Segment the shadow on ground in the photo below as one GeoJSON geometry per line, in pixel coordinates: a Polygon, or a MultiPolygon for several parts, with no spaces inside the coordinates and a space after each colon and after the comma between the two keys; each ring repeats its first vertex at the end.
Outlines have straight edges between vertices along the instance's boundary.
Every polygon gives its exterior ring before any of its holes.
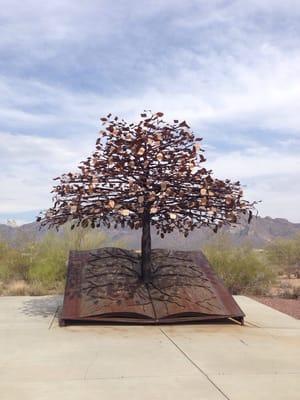
{"type": "MultiPolygon", "coordinates": [[[[49,296],[37,297],[26,298],[19,309],[21,312],[30,317],[41,317],[46,318],[50,316],[59,315],[61,310],[63,301],[63,297],[58,295],[53,295],[49,296]]],[[[159,324],[160,326],[177,325],[235,325],[240,323],[231,319],[218,319],[216,320],[203,321],[189,322],[185,322],[167,323],[159,324]]],[[[111,322],[88,321],[71,321],[67,324],[74,325],[123,325],[142,325],[144,324],[126,322],[128,323],[122,323],[110,321],[111,322]]]]}
{"type": "Polygon", "coordinates": [[[62,305],[62,296],[46,296],[44,297],[33,297],[29,299],[24,300],[20,309],[20,311],[30,317],[36,316],[40,316],[45,318],[55,314],[62,305]]]}

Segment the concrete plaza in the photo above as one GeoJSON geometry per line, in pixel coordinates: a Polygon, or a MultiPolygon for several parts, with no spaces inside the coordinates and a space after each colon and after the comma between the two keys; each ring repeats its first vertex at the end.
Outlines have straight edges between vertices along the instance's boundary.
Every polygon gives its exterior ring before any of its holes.
{"type": "Polygon", "coordinates": [[[39,297],[0,297],[0,400],[110,400],[119,399],[142,400],[208,400],[213,399],[248,400],[298,400],[300,396],[300,321],[272,309],[244,296],[237,296],[236,300],[246,314],[246,323],[243,327],[233,323],[151,326],[93,325],[58,327],[57,314],[62,301],[60,296],[39,297]]]}

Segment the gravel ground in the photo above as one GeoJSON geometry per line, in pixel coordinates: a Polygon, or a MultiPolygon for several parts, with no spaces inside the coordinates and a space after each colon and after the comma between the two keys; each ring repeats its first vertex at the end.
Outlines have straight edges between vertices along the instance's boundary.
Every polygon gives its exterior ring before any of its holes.
{"type": "Polygon", "coordinates": [[[275,297],[269,297],[255,296],[254,299],[264,304],[277,310],[287,314],[297,319],[300,319],[300,299],[286,299],[275,297]]]}

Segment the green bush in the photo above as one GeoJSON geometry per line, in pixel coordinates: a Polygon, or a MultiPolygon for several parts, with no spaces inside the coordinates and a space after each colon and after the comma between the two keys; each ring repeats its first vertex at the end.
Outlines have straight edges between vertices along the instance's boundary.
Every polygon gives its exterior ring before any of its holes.
{"type": "Polygon", "coordinates": [[[69,252],[71,250],[86,250],[100,247],[106,244],[107,239],[105,234],[102,232],[98,232],[88,228],[77,228],[72,231],[68,224],[58,235],[52,232],[47,234],[41,242],[36,243],[33,252],[32,264],[29,271],[29,280],[33,281],[35,280],[52,285],[57,281],[61,281],[65,279],[66,269],[69,252]]]}
{"type": "Polygon", "coordinates": [[[247,246],[237,247],[232,246],[225,237],[218,243],[207,245],[204,251],[205,254],[212,266],[218,275],[223,281],[232,294],[267,294],[271,284],[275,281],[275,274],[271,267],[266,263],[261,255],[256,251],[247,246]]]}
{"type": "Polygon", "coordinates": [[[269,261],[280,269],[282,273],[294,274],[300,278],[300,235],[296,235],[293,239],[279,239],[269,244],[265,249],[266,255],[269,261]]]}
{"type": "Polygon", "coordinates": [[[51,233],[44,237],[42,241],[35,244],[32,249],[32,262],[29,269],[28,280],[32,282],[37,281],[44,284],[53,285],[56,281],[60,281],[65,278],[67,257],[68,255],[68,249],[64,239],[51,233]]]}
{"type": "MultiPolygon", "coordinates": [[[[70,250],[85,250],[114,245],[107,238],[103,232],[98,231],[88,228],[78,228],[71,230],[69,225],[66,225],[59,233],[49,232],[41,240],[37,241],[33,237],[28,240],[21,236],[11,246],[4,241],[0,241],[0,281],[8,283],[17,282],[18,289],[13,288],[11,292],[18,292],[34,290],[34,292],[39,292],[44,289],[45,293],[56,288],[61,288],[65,278],[68,255],[70,250]],[[27,283],[31,287],[26,287],[27,283]]],[[[122,246],[122,243],[115,243],[115,245],[122,246]]]]}
{"type": "Polygon", "coordinates": [[[25,249],[17,249],[10,246],[4,242],[0,242],[0,279],[4,280],[15,279],[21,279],[25,280],[28,278],[28,274],[30,266],[30,259],[25,249]]]}

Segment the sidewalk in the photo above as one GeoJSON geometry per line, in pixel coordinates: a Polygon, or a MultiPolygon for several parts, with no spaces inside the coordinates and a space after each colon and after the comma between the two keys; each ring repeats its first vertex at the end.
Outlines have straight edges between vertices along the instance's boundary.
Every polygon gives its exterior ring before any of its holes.
{"type": "Polygon", "coordinates": [[[272,309],[244,296],[235,298],[247,316],[245,327],[230,323],[158,326],[104,326],[94,325],[58,327],[56,312],[62,300],[59,296],[39,297],[0,297],[0,400],[109,400],[120,399],[141,400],[211,400],[227,399],[234,400],[298,400],[300,395],[300,321],[272,309]]]}

